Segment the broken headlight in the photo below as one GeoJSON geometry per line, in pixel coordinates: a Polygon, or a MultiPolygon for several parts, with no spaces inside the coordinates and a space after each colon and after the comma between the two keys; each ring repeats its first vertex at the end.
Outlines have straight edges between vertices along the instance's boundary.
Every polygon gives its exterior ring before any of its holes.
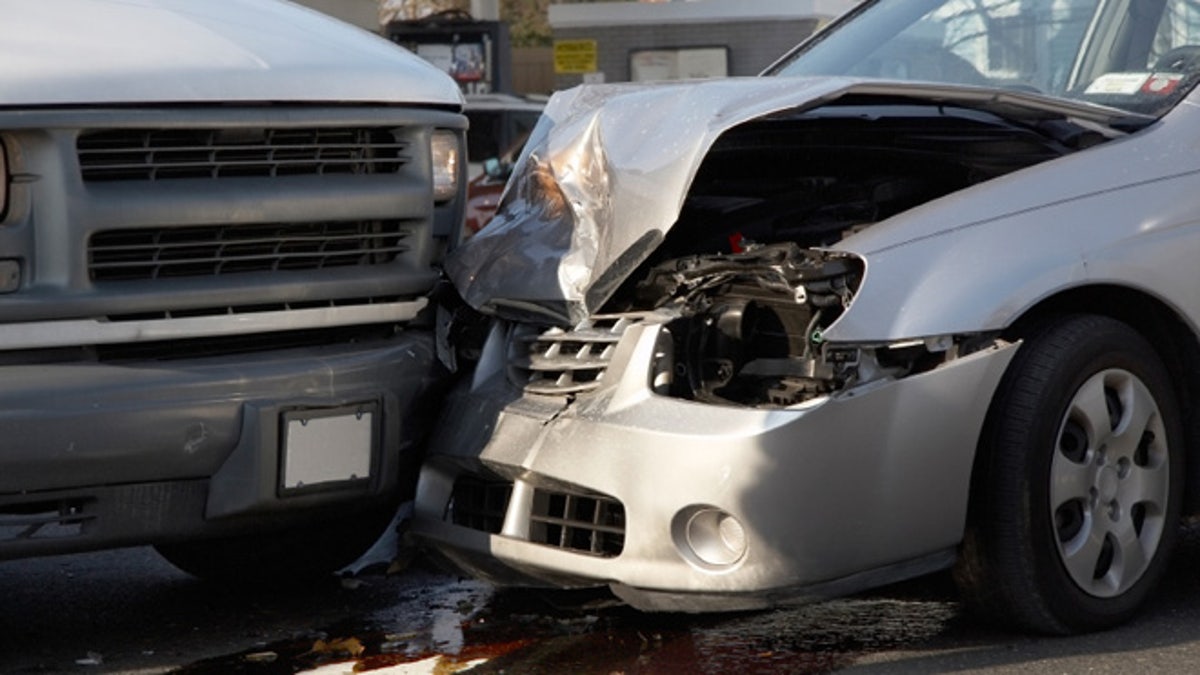
{"type": "Polygon", "coordinates": [[[674,344],[657,350],[673,356],[655,363],[673,362],[673,371],[668,379],[661,371],[653,374],[656,392],[699,401],[747,405],[788,406],[831,391],[838,383],[838,369],[824,358],[822,332],[846,309],[862,276],[862,261],[846,255],[802,249],[791,243],[764,246],[742,253],[685,257],[654,266],[637,291],[642,301],[659,306],[675,305],[680,316],[666,328],[674,344]]]}

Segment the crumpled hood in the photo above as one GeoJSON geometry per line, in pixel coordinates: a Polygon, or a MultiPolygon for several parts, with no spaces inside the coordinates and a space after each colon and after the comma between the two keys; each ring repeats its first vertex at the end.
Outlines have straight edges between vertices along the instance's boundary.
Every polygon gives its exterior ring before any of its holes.
{"type": "Polygon", "coordinates": [[[870,81],[836,77],[807,79],[770,77],[725,79],[672,84],[583,86],[555,94],[519,160],[494,220],[447,259],[447,271],[466,302],[485,312],[540,315],[554,321],[574,324],[596,311],[628,274],[652,252],[679,216],[687,191],[705,155],[722,133],[745,122],[783,110],[814,108],[850,93],[899,96],[955,102],[988,109],[1011,118],[1075,117],[1103,125],[1114,123],[1128,113],[1033,95],[969,87],[870,81]]]}
{"type": "Polygon", "coordinates": [[[224,102],[344,102],[413,103],[460,106],[462,98],[454,81],[433,66],[379,36],[308,9],[278,0],[0,0],[0,106],[224,102]]]}
{"type": "Polygon", "coordinates": [[[575,323],[594,311],[630,271],[649,255],[678,216],[692,178],[713,142],[727,129],[760,116],[833,97],[853,82],[845,79],[737,78],[697,82],[647,85],[623,84],[583,86],[554,94],[525,147],[494,219],[447,260],[447,272],[466,301],[484,312],[504,307],[544,314],[553,319],[575,323]]]}

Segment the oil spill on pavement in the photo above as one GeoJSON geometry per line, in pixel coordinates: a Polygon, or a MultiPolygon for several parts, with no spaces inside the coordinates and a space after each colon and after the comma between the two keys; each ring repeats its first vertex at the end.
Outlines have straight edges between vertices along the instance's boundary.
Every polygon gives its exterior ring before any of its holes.
{"type": "Polygon", "coordinates": [[[372,672],[382,674],[448,673],[596,674],[714,674],[736,672],[740,675],[828,673],[851,665],[866,654],[920,644],[946,632],[958,615],[958,604],[937,592],[877,593],[788,609],[732,615],[643,614],[605,601],[606,596],[590,593],[546,593],[524,590],[495,590],[481,582],[436,576],[432,583],[399,600],[397,607],[371,625],[337,626],[280,643],[260,645],[239,654],[200,662],[176,671],[185,675],[228,673],[332,675],[336,673],[372,672]]]}
{"type": "Polygon", "coordinates": [[[735,672],[744,675],[787,673],[826,673],[849,665],[866,653],[922,642],[942,632],[957,612],[957,605],[945,602],[864,598],[840,600],[799,608],[726,616],[648,615],[621,608],[588,614],[584,632],[562,628],[560,614],[517,615],[491,621],[507,630],[541,635],[536,645],[495,658],[469,672],[474,673],[573,673],[607,675],[612,673],[719,674],[735,672]]]}

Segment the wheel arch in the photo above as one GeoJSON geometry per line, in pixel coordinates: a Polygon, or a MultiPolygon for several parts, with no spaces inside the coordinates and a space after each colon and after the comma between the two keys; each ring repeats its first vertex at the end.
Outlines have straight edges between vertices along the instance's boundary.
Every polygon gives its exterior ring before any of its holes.
{"type": "MultiPolygon", "coordinates": [[[[1200,345],[1188,322],[1167,303],[1139,290],[1112,284],[1098,284],[1060,292],[1030,308],[1002,332],[1007,341],[1025,341],[994,392],[977,443],[970,483],[966,525],[953,574],[968,609],[989,620],[1049,634],[1067,634],[1108,628],[1132,617],[1161,578],[1178,534],[1176,518],[1196,510],[1199,472],[1186,461],[1196,451],[1198,435],[1196,374],[1200,365],[1200,345]],[[1154,405],[1176,408],[1180,417],[1157,429],[1171,437],[1170,473],[1161,473],[1156,492],[1130,498],[1152,500],[1166,517],[1146,534],[1146,553],[1127,577],[1110,552],[1108,563],[1099,549],[1067,566],[1058,528],[1070,526],[1070,519],[1060,522],[1057,510],[1046,511],[1054,489],[1052,462],[1055,450],[1046,450],[1046,443],[1064,433],[1061,423],[1041,412],[1046,405],[1057,407],[1079,395],[1077,387],[1098,380],[1097,366],[1106,374],[1132,369],[1136,377],[1149,377],[1144,385],[1163,394],[1154,405]],[[1099,580],[1115,570],[1118,586],[1104,586],[1098,594],[1078,578],[1080,563],[1094,566],[1099,580]],[[1159,355],[1162,367],[1145,362],[1151,352],[1159,355]],[[1176,393],[1177,407],[1165,401],[1166,389],[1176,393]]],[[[1100,442],[1088,481],[1117,476],[1100,442]]],[[[1143,540],[1132,509],[1123,520],[1118,509],[1110,515],[1113,523],[1121,522],[1139,543],[1143,540]]],[[[1138,461],[1126,441],[1123,460],[1127,467],[1138,461]]],[[[1101,526],[1106,547],[1119,548],[1101,526]]],[[[1120,510],[1115,486],[1111,504],[1120,510]]],[[[1093,500],[1100,483],[1092,483],[1093,500]]]]}
{"type": "MultiPolygon", "coordinates": [[[[1071,314],[1091,314],[1110,317],[1126,324],[1147,339],[1167,368],[1182,416],[1186,447],[1185,461],[1186,483],[1183,508],[1185,514],[1200,514],[1200,444],[1200,339],[1179,313],[1160,298],[1140,290],[1118,285],[1098,284],[1069,289],[1048,297],[1029,308],[1003,331],[1007,339],[1018,340],[1052,319],[1071,314]]],[[[972,477],[972,493],[979,463],[983,459],[977,455],[972,477]]]]}

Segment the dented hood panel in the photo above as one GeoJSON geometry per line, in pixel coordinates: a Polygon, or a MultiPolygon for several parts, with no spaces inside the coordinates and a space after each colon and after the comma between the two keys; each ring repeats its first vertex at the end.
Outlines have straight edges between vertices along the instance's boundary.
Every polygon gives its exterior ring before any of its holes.
{"type": "Polygon", "coordinates": [[[598,309],[622,280],[652,252],[678,217],[687,191],[706,153],[722,133],[747,121],[786,110],[814,108],[848,94],[898,96],[960,104],[1027,121],[1052,117],[1068,117],[1103,126],[1131,123],[1130,113],[1029,94],[942,85],[865,81],[848,78],[736,78],[697,82],[648,85],[604,85],[579,87],[553,96],[518,163],[494,221],[451,255],[446,268],[463,297],[479,310],[517,316],[539,315],[554,321],[574,324],[598,309]]]}
{"type": "Polygon", "coordinates": [[[574,323],[596,309],[624,274],[610,270],[617,262],[626,274],[650,253],[677,217],[691,180],[708,149],[722,132],[741,123],[766,114],[835,97],[853,82],[843,79],[744,78],[669,85],[603,85],[578,87],[553,96],[515,169],[495,219],[454,254],[446,265],[453,281],[468,303],[485,311],[508,307],[547,313],[551,318],[574,323]],[[552,178],[560,193],[541,188],[546,178],[552,178]]]}

